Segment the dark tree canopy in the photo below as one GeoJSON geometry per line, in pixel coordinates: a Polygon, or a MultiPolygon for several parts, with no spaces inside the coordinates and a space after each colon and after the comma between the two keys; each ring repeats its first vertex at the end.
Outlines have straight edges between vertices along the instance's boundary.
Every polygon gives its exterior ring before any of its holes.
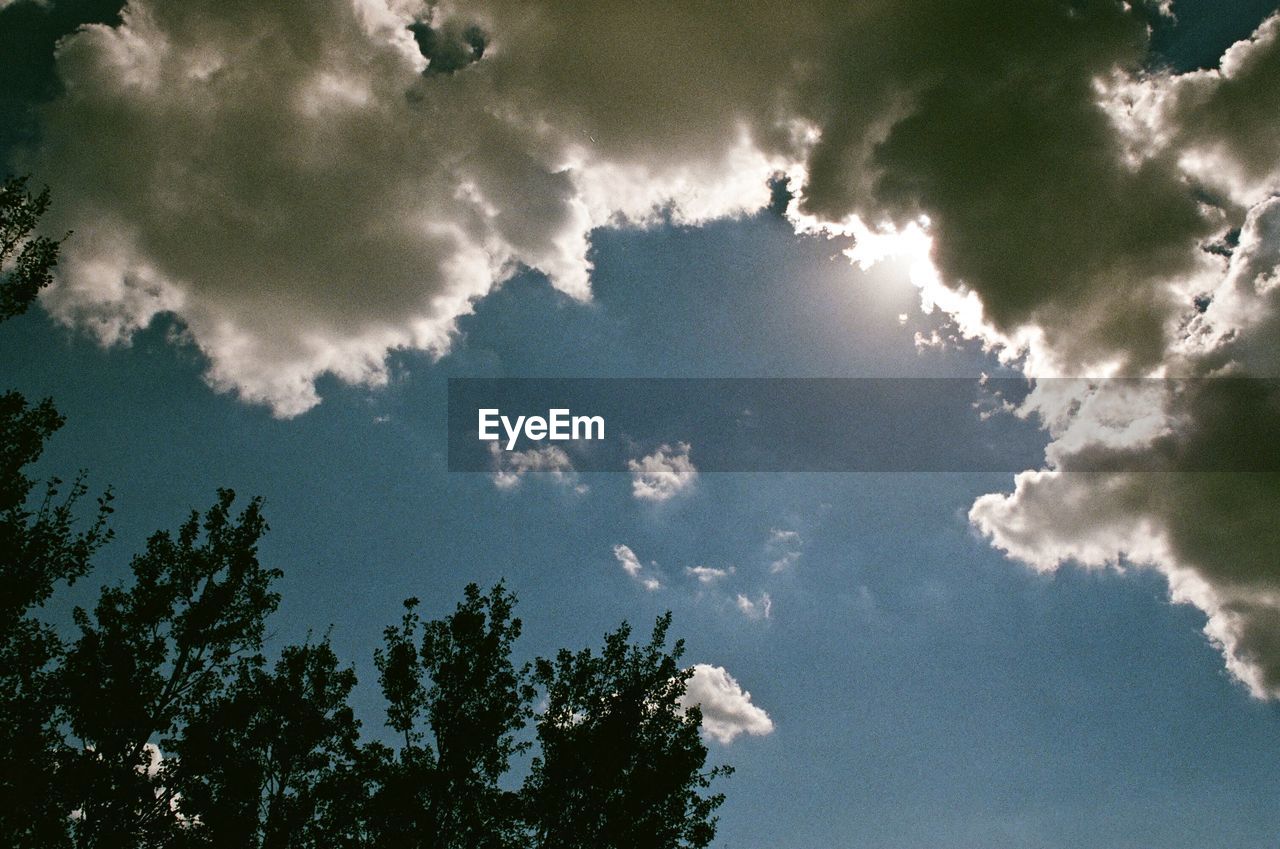
{"type": "Polygon", "coordinates": [[[485,596],[475,584],[466,587],[463,601],[445,619],[423,623],[416,611],[418,599],[408,599],[401,625],[384,630],[384,646],[374,657],[388,707],[388,725],[405,740],[398,757],[388,759],[373,803],[380,814],[377,830],[380,841],[392,845],[435,847],[503,847],[520,845],[519,801],[515,793],[498,786],[514,757],[530,745],[515,739],[530,717],[534,690],[528,682],[528,668],[516,668],[510,656],[522,622],[512,616],[515,599],[500,583],[485,596]]]}
{"type": "Polygon", "coordinates": [[[260,656],[241,663],[228,689],[205,703],[179,736],[169,740],[167,751],[174,763],[168,777],[177,794],[177,810],[185,822],[199,822],[201,827],[185,829],[193,846],[334,847],[361,845],[358,833],[352,833],[353,813],[344,803],[357,779],[359,725],[347,701],[357,681],[351,668],[343,668],[327,639],[318,643],[286,647],[272,669],[264,668],[260,656]]]}
{"type": "Polygon", "coordinates": [[[61,686],[72,709],[67,723],[72,736],[82,745],[74,773],[85,798],[75,828],[81,846],[159,845],[178,821],[167,763],[153,764],[156,743],[165,748],[199,715],[218,705],[240,661],[260,654],[267,615],[275,609],[279,598],[269,587],[280,572],[259,565],[255,545],[265,529],[258,501],[251,501],[234,520],[230,511],[235,494],[224,490],[202,520],[194,512],[175,535],[156,533],[132,564],[132,586],[105,586],[93,613],[77,608],[74,617],[81,634],[68,651],[61,672],[61,686]]]}
{"type": "MultiPolygon", "coordinates": [[[[274,586],[282,573],[259,562],[258,545],[267,528],[259,498],[237,505],[233,491],[221,489],[209,510],[190,513],[174,532],[155,532],[131,561],[128,581],[103,585],[93,609],[75,608],[72,635],[58,632],[40,610],[59,588],[88,575],[96,552],[111,539],[109,490],[91,511],[78,510],[88,491],[82,474],[68,487],[55,479],[40,487],[27,473],[63,420],[49,400],[34,404],[10,391],[0,396],[0,845],[17,849],[168,847],[175,849],[415,849],[693,849],[710,843],[721,795],[708,793],[711,781],[728,769],[706,769],[699,712],[680,705],[690,671],[679,666],[683,645],[665,648],[670,615],[660,618],[647,645],[632,645],[627,624],[607,636],[599,654],[584,650],[521,664],[513,656],[521,631],[514,595],[501,583],[486,592],[471,583],[451,613],[424,620],[417,599],[408,599],[400,623],[387,627],[373,661],[386,706],[384,738],[365,741],[350,701],[358,682],[354,668],[341,662],[328,638],[284,647],[268,658],[268,620],[281,600],[274,586]]],[[[32,234],[49,203],[48,191],[29,195],[25,179],[9,179],[0,192],[0,321],[22,313],[52,278],[59,242],[32,234]]]]}
{"type": "MultiPolygon", "coordinates": [[[[0,834],[13,846],[56,847],[67,843],[66,815],[69,810],[65,781],[68,752],[59,745],[66,707],[58,695],[57,670],[65,649],[55,630],[35,614],[61,584],[70,584],[87,573],[93,553],[111,537],[106,524],[110,509],[110,493],[100,497],[96,514],[80,531],[74,527],[77,503],[88,493],[81,475],[67,488],[56,478],[39,487],[26,471],[40,456],[48,439],[63,425],[63,419],[48,399],[33,404],[17,391],[0,393],[0,800],[0,834]]],[[[48,190],[33,196],[26,191],[26,178],[8,178],[0,187],[0,322],[23,313],[51,280],[59,243],[32,233],[49,205],[48,190]]]]}
{"type": "Polygon", "coordinates": [[[703,795],[714,777],[729,773],[724,767],[702,772],[708,751],[699,734],[701,715],[696,707],[685,712],[680,703],[692,670],[679,668],[684,642],[677,641],[670,653],[664,648],[671,618],[669,613],[657,621],[647,645],[632,645],[627,623],[606,637],[602,653],[561,651],[553,660],[538,659],[534,679],[545,689],[548,704],[536,724],[541,752],[524,787],[536,846],[548,849],[588,849],[602,846],[647,849],[706,846],[715,834],[714,810],[723,802],[722,795],[703,795]]]}

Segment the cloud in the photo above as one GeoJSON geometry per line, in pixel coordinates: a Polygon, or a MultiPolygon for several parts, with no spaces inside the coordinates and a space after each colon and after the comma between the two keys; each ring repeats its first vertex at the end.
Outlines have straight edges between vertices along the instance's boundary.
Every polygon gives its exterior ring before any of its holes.
{"type": "Polygon", "coordinates": [[[729,567],[728,569],[703,566],[696,566],[694,567],[687,567],[685,571],[689,575],[696,578],[701,584],[710,584],[718,581],[733,573],[734,567],[729,567]]]}
{"type": "MultiPolygon", "coordinates": [[[[350,383],[377,385],[387,382],[386,354],[402,348],[441,354],[451,345],[456,319],[522,265],[544,271],[558,289],[576,298],[589,298],[588,232],[613,220],[645,221],[670,202],[678,219],[692,222],[758,208],[768,201],[765,180],[775,166],[750,144],[676,144],[671,156],[629,155],[619,127],[598,129],[601,118],[550,101],[550,66],[572,74],[560,49],[580,28],[544,32],[524,7],[477,4],[465,11],[389,0],[320,0],[303,15],[270,3],[232,7],[209,0],[130,0],[119,27],[88,26],[59,44],[56,67],[65,92],[42,109],[40,144],[22,162],[56,189],[52,227],[75,229],[46,305],[61,320],[91,331],[105,343],[123,342],[159,314],[174,313],[207,359],[209,384],[290,417],[318,403],[314,380],[325,373],[350,383]],[[493,48],[478,52],[465,41],[475,27],[493,48]]],[[[743,135],[723,122],[702,128],[720,141],[743,135]]]]}
{"type": "Polygon", "coordinates": [[[780,573],[788,570],[796,564],[800,557],[800,553],[796,551],[789,551],[784,553],[770,563],[770,572],[775,573],[780,573]]]}
{"type": "Polygon", "coordinates": [[[569,457],[563,450],[553,446],[523,451],[504,451],[494,442],[490,447],[495,469],[492,477],[495,487],[501,490],[512,490],[519,486],[526,474],[537,473],[560,485],[571,489],[580,494],[587,492],[588,487],[580,482],[569,457]]]}
{"type": "Polygon", "coordinates": [[[1094,568],[1127,563],[1159,569],[1168,579],[1174,601],[1194,604],[1207,614],[1206,635],[1223,651],[1228,669],[1259,698],[1280,696],[1280,606],[1272,557],[1280,548],[1280,534],[1259,508],[1277,506],[1274,475],[1146,473],[1093,475],[1054,471],[1021,473],[1011,494],[986,496],[975,502],[969,517],[1001,549],[1041,570],[1050,571],[1069,561],[1094,568]]]}
{"type": "Polygon", "coordinates": [[[1280,106],[1280,97],[1275,90],[1277,58],[1280,54],[1280,16],[1265,21],[1250,38],[1233,45],[1223,56],[1218,67],[1181,74],[1118,75],[1111,81],[1107,106],[1113,119],[1123,131],[1130,159],[1147,160],[1170,154],[1178,156],[1181,167],[1206,187],[1212,187],[1247,208],[1269,197],[1280,178],[1280,143],[1272,132],[1273,118],[1280,106]]]}
{"type": "Polygon", "coordinates": [[[646,591],[655,591],[663,588],[660,580],[651,574],[652,569],[644,566],[631,548],[622,544],[616,544],[613,549],[614,557],[625,572],[642,586],[646,591]]]}
{"type": "Polygon", "coordinates": [[[789,530],[774,528],[769,532],[768,545],[778,546],[799,545],[801,541],[799,533],[793,530],[789,530]]]}
{"type": "Polygon", "coordinates": [[[749,619],[758,620],[766,620],[771,618],[772,602],[769,592],[764,592],[754,601],[747,596],[742,594],[736,595],[736,605],[739,611],[749,619]]]}
{"type": "Polygon", "coordinates": [[[1259,698],[1280,698],[1280,536],[1274,517],[1280,509],[1280,481],[1276,472],[1234,473],[1226,461],[1232,449],[1245,444],[1264,466],[1273,468],[1280,432],[1280,399],[1274,382],[1229,380],[1231,376],[1276,375],[1276,341],[1280,335],[1280,198],[1252,207],[1219,281],[1201,293],[1202,300],[1170,346],[1166,359],[1173,369],[1202,379],[1145,382],[1137,389],[1100,391],[1098,381],[1067,381],[1064,386],[1038,386],[1023,406],[1044,418],[1053,440],[1047,450],[1048,468],[1018,474],[1012,493],[986,495],[974,503],[969,518],[999,549],[1039,570],[1053,570],[1070,561],[1090,569],[1123,564],[1157,569],[1167,578],[1173,600],[1195,605],[1207,615],[1205,633],[1223,653],[1228,670],[1259,698]],[[1086,471],[1099,459],[1122,458],[1124,467],[1152,470],[1107,473],[1086,471]],[[1188,472],[1172,464],[1172,458],[1192,458],[1206,471],[1188,472]]]}
{"type": "MultiPolygon", "coordinates": [[[[1083,3],[1056,26],[1042,19],[1057,4],[1021,4],[993,31],[984,68],[969,66],[978,45],[962,35],[954,50],[923,57],[919,75],[900,75],[901,113],[839,133],[820,128],[795,218],[802,228],[855,236],[849,258],[864,265],[895,256],[907,261],[926,310],[942,309],[960,335],[974,339],[1032,376],[1275,377],[1280,371],[1280,147],[1273,128],[1280,88],[1280,16],[1268,18],[1252,37],[1233,46],[1216,69],[1181,74],[1141,66],[1145,38],[1119,4],[1083,3]],[[929,74],[959,60],[952,73],[929,74]]],[[[1087,381],[1056,388],[1042,384],[1023,409],[1040,416],[1052,438],[1043,468],[1018,475],[1013,492],[978,498],[969,517],[1001,550],[1037,569],[1122,564],[1157,569],[1168,579],[1172,598],[1204,610],[1208,637],[1223,653],[1227,667],[1258,698],[1280,698],[1280,537],[1274,529],[1280,494],[1276,474],[1085,473],[1094,458],[1128,456],[1132,467],[1159,469],[1175,456],[1198,458],[1208,469],[1229,447],[1246,443],[1267,454],[1280,428],[1280,403],[1272,391],[1256,398],[1215,380],[1159,384],[1128,396],[1110,390],[1097,398],[1087,381]]],[[[981,4],[960,3],[930,20],[935,27],[973,13],[981,4]]],[[[903,42],[890,36],[884,50],[895,51],[903,42]]]]}
{"type": "Polygon", "coordinates": [[[770,572],[775,574],[787,571],[800,560],[802,540],[799,533],[793,530],[789,530],[774,528],[770,532],[766,545],[766,549],[774,559],[770,563],[770,572]]]}
{"type": "Polygon", "coordinates": [[[702,730],[721,744],[727,745],[740,735],[764,736],[773,732],[775,726],[766,711],[752,703],[750,693],[743,690],[738,682],[722,667],[705,664],[696,664],[681,703],[686,707],[699,705],[702,713],[702,730]]]}
{"type": "Polygon", "coordinates": [[[628,467],[632,476],[632,493],[637,500],[661,503],[691,489],[697,477],[697,470],[690,458],[690,445],[682,442],[673,447],[665,444],[653,453],[638,460],[628,459],[628,467]]]}
{"type": "Polygon", "coordinates": [[[630,547],[620,544],[616,544],[613,550],[614,556],[627,574],[633,577],[639,577],[643,570],[643,567],[639,560],[630,547]]]}
{"type": "Polygon", "coordinates": [[[590,295],[589,233],[598,226],[669,219],[691,223],[758,210],[769,203],[768,177],[784,171],[799,195],[792,218],[836,231],[862,221],[903,227],[929,216],[935,259],[946,280],[977,293],[988,327],[1008,334],[1033,321],[1059,353],[1094,359],[1101,351],[1068,350],[1079,335],[1113,350],[1135,327],[1159,328],[1154,282],[1195,266],[1195,240],[1213,228],[1170,157],[1155,157],[1134,168],[1115,155],[1117,131],[1098,101],[1095,81],[1119,68],[1137,70],[1143,55],[1146,19],[1110,0],[1000,5],[998,26],[988,2],[919,1],[908,15],[888,0],[856,5],[810,0],[782,18],[763,0],[739,4],[728,28],[722,10],[682,7],[655,18],[617,1],[572,8],[549,2],[500,0],[421,5],[403,0],[322,0],[301,17],[271,4],[233,8],[206,0],[130,0],[119,27],[90,26],[62,41],[56,60],[65,92],[42,109],[40,142],[26,162],[58,192],[55,226],[77,230],[47,305],[64,321],[91,329],[105,342],[123,341],[159,313],[174,313],[209,360],[208,380],[288,416],[315,405],[318,375],[374,385],[387,381],[385,354],[396,349],[447,351],[459,316],[523,265],[545,272],[558,289],[580,299],[590,295]],[[654,65],[649,44],[686,59],[654,65]],[[771,74],[759,73],[760,56],[773,57],[771,74]],[[1038,283],[1053,268],[1053,286],[1038,283]]]}

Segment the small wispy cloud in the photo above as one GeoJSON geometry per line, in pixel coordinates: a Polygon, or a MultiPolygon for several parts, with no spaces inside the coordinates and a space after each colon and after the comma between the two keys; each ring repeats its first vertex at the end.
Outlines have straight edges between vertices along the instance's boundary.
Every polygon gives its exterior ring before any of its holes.
{"type": "Polygon", "coordinates": [[[775,573],[786,571],[792,567],[800,559],[800,553],[795,551],[789,551],[771,562],[770,567],[770,572],[775,573]]]}
{"type": "Polygon", "coordinates": [[[735,571],[734,567],[724,568],[719,568],[704,566],[696,566],[692,567],[686,567],[685,572],[689,575],[696,578],[701,584],[710,584],[718,581],[726,577],[735,571]]]}
{"type": "Polygon", "coordinates": [[[799,545],[801,540],[798,531],[774,528],[770,532],[768,542],[772,545],[799,545]]]}
{"type": "Polygon", "coordinates": [[[673,446],[664,444],[653,453],[638,460],[628,459],[628,468],[632,476],[632,494],[637,500],[661,503],[689,490],[697,479],[697,470],[690,457],[691,447],[688,443],[680,442],[673,446]]]}
{"type": "Polygon", "coordinates": [[[765,546],[766,550],[772,558],[769,569],[774,574],[787,571],[799,561],[801,554],[802,539],[797,531],[777,528],[773,528],[770,532],[765,546]]]}
{"type": "Polygon", "coordinates": [[[580,482],[570,458],[562,449],[552,446],[518,452],[504,451],[495,443],[491,443],[490,448],[495,470],[492,476],[493,483],[499,490],[512,490],[519,486],[525,475],[532,473],[543,475],[553,482],[580,494],[588,491],[588,487],[580,482]]]}
{"type": "Polygon", "coordinates": [[[642,586],[646,591],[655,591],[662,588],[660,580],[652,575],[652,569],[657,566],[652,562],[648,568],[643,564],[635,553],[628,545],[618,544],[613,547],[614,557],[625,572],[642,586]]]}
{"type": "Polygon", "coordinates": [[[754,600],[743,594],[736,595],[736,604],[740,612],[749,619],[758,620],[766,620],[771,618],[772,601],[768,592],[762,592],[758,599],[754,600]]]}

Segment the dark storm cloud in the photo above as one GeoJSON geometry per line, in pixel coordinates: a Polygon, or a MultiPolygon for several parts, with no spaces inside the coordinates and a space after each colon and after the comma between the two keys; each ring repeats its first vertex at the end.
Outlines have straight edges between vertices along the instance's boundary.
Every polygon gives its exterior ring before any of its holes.
{"type": "Polygon", "coordinates": [[[421,21],[415,21],[408,27],[428,64],[423,73],[427,75],[453,73],[482,58],[488,39],[481,28],[475,25],[464,26],[456,24],[438,30],[421,21]]]}

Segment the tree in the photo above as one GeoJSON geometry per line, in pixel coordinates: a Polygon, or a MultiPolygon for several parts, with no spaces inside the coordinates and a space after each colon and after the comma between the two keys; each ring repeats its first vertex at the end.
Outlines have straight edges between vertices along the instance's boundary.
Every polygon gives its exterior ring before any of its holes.
{"type": "Polygon", "coordinates": [[[272,670],[265,670],[261,655],[242,663],[235,680],[223,695],[208,701],[177,737],[167,743],[175,765],[169,774],[183,821],[199,825],[187,828],[193,845],[307,849],[328,849],[362,845],[362,835],[353,815],[363,796],[356,773],[359,725],[347,700],[357,681],[353,669],[342,667],[327,638],[321,642],[286,647],[272,670]]]}
{"type": "Polygon", "coordinates": [[[388,725],[405,741],[397,757],[387,756],[374,804],[380,815],[380,839],[390,845],[494,849],[518,845],[520,832],[517,795],[498,786],[513,757],[529,747],[515,738],[531,716],[532,693],[527,668],[517,668],[511,660],[512,647],[521,632],[521,621],[511,616],[516,598],[499,583],[486,596],[472,583],[452,615],[424,624],[416,612],[417,599],[408,599],[401,625],[384,631],[384,648],[374,656],[387,703],[388,725]]]}
{"type": "Polygon", "coordinates": [[[664,648],[671,617],[669,613],[657,620],[648,645],[630,645],[630,628],[626,623],[606,637],[602,653],[560,651],[553,660],[539,658],[535,667],[535,680],[546,689],[547,705],[536,726],[540,753],[524,786],[528,818],[538,849],[591,849],[596,846],[623,849],[671,849],[706,846],[715,835],[715,813],[724,796],[704,794],[714,778],[730,773],[725,766],[703,772],[707,750],[699,735],[700,710],[684,710],[680,703],[692,670],[678,666],[685,646],[678,640],[669,653],[664,648]]]}
{"type": "Polygon", "coordinates": [[[55,670],[63,655],[63,645],[53,628],[36,614],[61,582],[69,585],[87,572],[91,555],[111,537],[106,523],[110,510],[110,492],[99,499],[97,515],[85,531],[74,530],[75,507],[87,490],[80,477],[63,493],[59,479],[49,481],[37,506],[27,506],[34,483],[22,470],[39,456],[47,439],[63,422],[48,400],[32,406],[16,391],[0,395],[0,582],[0,728],[0,829],[5,845],[43,847],[62,846],[66,838],[66,805],[60,777],[67,761],[58,726],[64,717],[56,687],[55,670]]]}
{"type": "MultiPolygon", "coordinates": [[[[18,391],[0,394],[0,719],[0,828],[1,843],[17,847],[52,847],[66,844],[68,802],[63,791],[67,755],[58,727],[65,717],[56,689],[54,671],[64,652],[55,630],[36,615],[60,584],[70,584],[87,573],[93,553],[109,540],[110,491],[99,498],[97,512],[83,531],[74,530],[76,507],[87,491],[82,474],[65,491],[60,479],[49,480],[36,504],[31,502],[36,483],[25,470],[39,458],[47,441],[64,423],[49,399],[31,405],[18,391]]],[[[27,178],[9,178],[0,187],[0,322],[23,313],[52,278],[59,242],[31,234],[50,202],[47,189],[33,196],[26,191],[27,178]]]]}
{"type": "Polygon", "coordinates": [[[231,516],[234,492],[220,489],[218,501],[202,518],[194,511],[176,534],[157,532],[130,565],[134,584],[103,587],[93,612],[77,607],[73,616],[81,634],[64,659],[60,673],[69,730],[80,742],[73,787],[80,813],[74,825],[78,847],[164,846],[180,824],[169,762],[154,763],[157,744],[168,746],[192,722],[222,697],[241,661],[260,653],[266,618],[280,600],[270,585],[281,573],[258,564],[256,543],[266,529],[259,500],[251,500],[236,519],[231,516]]]}
{"type": "Polygon", "coordinates": [[[387,628],[376,661],[387,706],[387,725],[403,740],[398,754],[383,746],[376,753],[383,766],[372,800],[373,845],[452,847],[534,846],[543,849],[689,849],[706,846],[716,833],[714,813],[724,797],[706,793],[715,777],[729,774],[727,766],[704,770],[707,750],[699,734],[701,713],[680,704],[692,670],[679,667],[684,642],[665,649],[670,613],[658,620],[647,645],[633,645],[628,624],[606,636],[602,653],[560,651],[553,660],[539,659],[531,666],[517,667],[510,657],[522,624],[513,615],[515,599],[500,583],[485,596],[473,583],[452,615],[424,624],[417,612],[418,599],[409,599],[400,625],[387,628]],[[537,755],[519,792],[503,790],[499,780],[508,772],[512,758],[530,749],[530,742],[517,739],[533,713],[536,685],[544,689],[546,707],[536,720],[537,755]]]}

